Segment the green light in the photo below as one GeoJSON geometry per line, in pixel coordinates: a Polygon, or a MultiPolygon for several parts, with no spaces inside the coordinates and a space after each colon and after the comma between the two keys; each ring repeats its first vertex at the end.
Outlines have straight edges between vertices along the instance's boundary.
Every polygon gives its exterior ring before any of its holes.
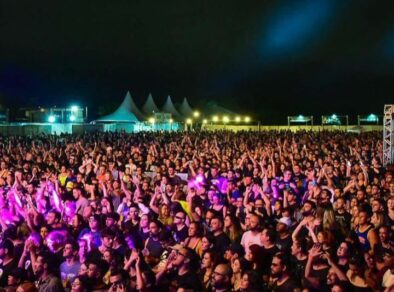
{"type": "Polygon", "coordinates": [[[297,118],[297,120],[302,121],[304,121],[304,116],[303,115],[299,115],[297,118]]]}
{"type": "Polygon", "coordinates": [[[371,114],[367,117],[367,121],[373,122],[378,120],[378,118],[375,114],[371,114]]]}
{"type": "Polygon", "coordinates": [[[50,115],[48,118],[48,122],[50,123],[54,123],[56,121],[56,117],[54,115],[50,115]]]}
{"type": "Polygon", "coordinates": [[[336,114],[334,114],[330,117],[334,120],[336,120],[338,118],[336,114]]]}
{"type": "Polygon", "coordinates": [[[78,111],[79,107],[74,105],[75,106],[71,106],[71,111],[74,112],[78,111]]]}
{"type": "Polygon", "coordinates": [[[70,121],[72,122],[76,120],[76,117],[73,115],[72,114],[69,118],[70,121]]]}

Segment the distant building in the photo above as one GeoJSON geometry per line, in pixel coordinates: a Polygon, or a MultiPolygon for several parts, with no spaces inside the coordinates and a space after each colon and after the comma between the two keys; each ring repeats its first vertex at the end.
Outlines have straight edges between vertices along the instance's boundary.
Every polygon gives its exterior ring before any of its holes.
{"type": "Polygon", "coordinates": [[[87,118],[87,108],[84,108],[76,106],[70,106],[72,107],[57,108],[59,107],[45,108],[20,108],[16,117],[16,121],[20,122],[37,123],[81,123],[86,122],[87,118]]]}

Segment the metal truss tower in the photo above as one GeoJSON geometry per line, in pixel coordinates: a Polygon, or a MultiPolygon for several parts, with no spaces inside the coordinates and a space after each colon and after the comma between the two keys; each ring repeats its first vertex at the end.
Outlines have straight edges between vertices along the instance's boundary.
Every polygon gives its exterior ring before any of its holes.
{"type": "Polygon", "coordinates": [[[393,123],[394,105],[385,105],[384,107],[383,134],[383,165],[385,166],[393,163],[393,131],[393,123]]]}

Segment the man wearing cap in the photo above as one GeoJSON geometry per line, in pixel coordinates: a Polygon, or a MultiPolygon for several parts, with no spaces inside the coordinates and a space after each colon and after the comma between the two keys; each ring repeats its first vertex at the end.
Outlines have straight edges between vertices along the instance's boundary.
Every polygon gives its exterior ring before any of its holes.
{"type": "Polygon", "coordinates": [[[7,279],[11,272],[16,268],[18,263],[14,257],[14,244],[9,239],[5,239],[1,241],[0,246],[0,262],[1,260],[0,267],[0,287],[5,287],[7,284],[7,279]]]}
{"type": "Polygon", "coordinates": [[[276,245],[280,251],[284,252],[286,254],[291,251],[290,250],[292,245],[292,239],[290,235],[289,228],[291,227],[292,223],[290,217],[284,217],[280,218],[276,226],[277,235],[276,244],[276,245]]]}
{"type": "Polygon", "coordinates": [[[249,214],[249,230],[244,233],[241,240],[241,244],[244,248],[246,253],[249,253],[249,247],[254,244],[256,244],[260,246],[262,246],[262,244],[260,238],[260,220],[258,215],[254,214],[249,214]]]}
{"type": "Polygon", "coordinates": [[[179,244],[174,245],[176,246],[171,247],[172,251],[168,258],[167,262],[162,270],[156,274],[156,281],[159,287],[164,287],[169,285],[171,291],[178,291],[178,289],[181,289],[197,291],[201,291],[201,283],[196,273],[199,265],[199,257],[192,249],[184,247],[179,244]]]}

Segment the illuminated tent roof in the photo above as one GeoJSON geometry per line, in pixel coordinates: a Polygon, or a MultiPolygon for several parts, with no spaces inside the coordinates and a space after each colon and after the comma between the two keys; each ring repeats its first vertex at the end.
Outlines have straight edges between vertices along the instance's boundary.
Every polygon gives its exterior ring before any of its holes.
{"type": "Polygon", "coordinates": [[[181,119],[181,115],[177,110],[174,105],[170,96],[168,96],[166,101],[162,108],[162,112],[165,113],[171,113],[173,118],[176,119],[181,119]]]}
{"type": "Polygon", "coordinates": [[[115,122],[130,123],[134,123],[139,122],[139,121],[136,116],[133,112],[134,111],[138,110],[139,113],[139,111],[131,97],[130,93],[128,91],[123,101],[119,107],[112,113],[96,120],[96,122],[115,122]]]}
{"type": "Polygon", "coordinates": [[[180,107],[179,106],[179,111],[184,118],[192,117],[193,111],[191,107],[188,102],[187,98],[185,97],[180,107]]]}
{"type": "Polygon", "coordinates": [[[149,93],[148,97],[145,103],[142,108],[143,112],[147,115],[150,116],[154,113],[156,113],[160,112],[157,106],[154,101],[151,93],[149,93]]]}
{"type": "Polygon", "coordinates": [[[128,94],[129,95],[131,100],[131,112],[136,116],[139,121],[144,120],[145,115],[140,111],[133,99],[129,91],[128,91],[126,95],[126,98],[128,94]]]}

